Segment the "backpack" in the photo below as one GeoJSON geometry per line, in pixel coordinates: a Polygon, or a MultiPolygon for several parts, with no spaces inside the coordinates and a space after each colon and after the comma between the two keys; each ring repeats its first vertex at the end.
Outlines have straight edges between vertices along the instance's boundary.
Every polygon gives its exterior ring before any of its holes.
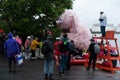
{"type": "Polygon", "coordinates": [[[94,50],[96,54],[99,54],[100,52],[100,47],[96,42],[94,45],[94,50]]]}
{"type": "Polygon", "coordinates": [[[43,55],[48,55],[49,52],[50,54],[51,48],[50,50],[49,43],[48,42],[44,42],[42,46],[41,51],[43,55]]]}
{"type": "Polygon", "coordinates": [[[68,51],[68,42],[66,40],[65,42],[61,42],[58,47],[58,48],[60,52],[64,52],[68,51]]]}

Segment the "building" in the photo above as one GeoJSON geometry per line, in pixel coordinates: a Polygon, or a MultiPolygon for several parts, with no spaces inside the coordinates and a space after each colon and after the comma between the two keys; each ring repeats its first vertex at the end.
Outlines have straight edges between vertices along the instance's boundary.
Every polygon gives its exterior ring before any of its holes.
{"type": "MultiPolygon", "coordinates": [[[[106,29],[106,31],[113,30],[111,31],[115,31],[115,33],[120,33],[120,25],[116,27],[112,24],[107,24],[106,29]]],[[[100,29],[100,25],[98,24],[94,24],[90,29],[91,32],[94,33],[100,33],[101,32],[100,29]]]]}

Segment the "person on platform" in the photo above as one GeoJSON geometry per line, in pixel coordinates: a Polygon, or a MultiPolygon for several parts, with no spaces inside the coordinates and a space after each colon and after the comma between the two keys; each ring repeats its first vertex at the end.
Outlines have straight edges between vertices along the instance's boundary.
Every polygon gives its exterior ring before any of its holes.
{"type": "Polygon", "coordinates": [[[101,11],[100,14],[100,19],[99,17],[100,24],[100,28],[102,35],[102,37],[105,37],[105,33],[107,22],[107,18],[103,11],[101,11]]]}

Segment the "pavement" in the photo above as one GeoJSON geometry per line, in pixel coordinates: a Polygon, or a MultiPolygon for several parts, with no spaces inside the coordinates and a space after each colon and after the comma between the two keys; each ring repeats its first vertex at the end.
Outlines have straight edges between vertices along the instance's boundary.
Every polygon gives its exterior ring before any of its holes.
{"type": "MultiPolygon", "coordinates": [[[[8,70],[8,66],[7,61],[5,57],[0,57],[0,80],[44,80],[43,69],[43,61],[42,59],[30,60],[25,60],[24,58],[24,62],[21,66],[17,66],[17,70],[16,73],[9,73],[8,70]]],[[[89,70],[91,71],[86,71],[86,69],[82,66],[84,65],[72,65],[70,70],[69,73],[70,74],[64,74],[66,75],[59,76],[56,70],[54,72],[54,80],[120,80],[120,72],[118,71],[116,71],[113,75],[112,73],[108,71],[104,71],[97,69],[95,71],[89,70]]]]}

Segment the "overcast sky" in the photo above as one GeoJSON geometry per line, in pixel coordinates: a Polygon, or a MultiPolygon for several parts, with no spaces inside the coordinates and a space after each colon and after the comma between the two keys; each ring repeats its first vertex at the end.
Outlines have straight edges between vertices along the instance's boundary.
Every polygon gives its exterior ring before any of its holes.
{"type": "Polygon", "coordinates": [[[82,24],[90,28],[93,24],[98,23],[99,23],[98,19],[99,17],[99,13],[100,11],[104,11],[107,17],[108,23],[113,24],[115,25],[113,26],[118,26],[116,25],[120,24],[120,0],[75,0],[73,5],[73,9],[79,17],[80,20],[82,24]]]}

